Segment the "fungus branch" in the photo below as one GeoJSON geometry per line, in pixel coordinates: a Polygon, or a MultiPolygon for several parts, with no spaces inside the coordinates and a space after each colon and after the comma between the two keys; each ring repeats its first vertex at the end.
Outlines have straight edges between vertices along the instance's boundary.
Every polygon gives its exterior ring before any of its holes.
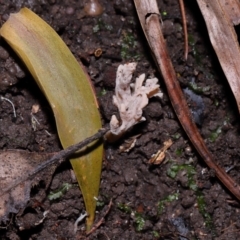
{"type": "Polygon", "coordinates": [[[159,87],[157,78],[147,79],[143,85],[145,78],[145,74],[140,75],[136,80],[135,83],[131,83],[132,75],[136,68],[137,63],[133,62],[134,63],[129,63],[119,66],[117,72],[116,81],[115,94],[113,97],[113,101],[114,105],[118,108],[120,116],[120,120],[119,121],[115,115],[112,116],[110,123],[110,131],[106,135],[107,140],[111,142],[116,140],[124,134],[129,129],[136,124],[140,122],[145,121],[145,119],[142,115],[142,110],[148,103],[149,98],[155,96],[162,97],[163,95],[159,87]]]}

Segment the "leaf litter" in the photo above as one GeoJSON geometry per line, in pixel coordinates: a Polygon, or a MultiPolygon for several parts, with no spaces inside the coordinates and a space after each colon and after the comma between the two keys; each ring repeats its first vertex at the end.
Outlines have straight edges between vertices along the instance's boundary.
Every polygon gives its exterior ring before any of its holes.
{"type": "MultiPolygon", "coordinates": [[[[123,199],[130,202],[130,201],[134,204],[135,200],[134,195],[135,191],[131,191],[133,188],[123,188],[123,192],[121,196],[118,195],[120,191],[110,186],[118,185],[123,183],[119,177],[116,178],[116,168],[120,175],[129,169],[134,165],[134,169],[136,169],[138,176],[138,187],[140,187],[140,180],[142,185],[142,177],[144,174],[144,180],[151,178],[155,180],[154,188],[149,195],[145,196],[146,191],[141,191],[144,193],[137,197],[137,201],[142,201],[148,208],[155,206],[155,202],[151,201],[151,196],[154,195],[158,188],[162,189],[155,200],[162,199],[170,194],[175,192],[176,188],[175,184],[167,177],[163,174],[168,168],[169,164],[163,165],[160,167],[154,168],[154,175],[145,169],[147,165],[141,164],[142,163],[136,165],[136,161],[128,161],[133,159],[135,160],[134,156],[137,155],[139,161],[146,161],[146,158],[139,153],[139,147],[144,148],[143,150],[147,153],[147,148],[155,149],[156,152],[159,146],[150,145],[146,146],[143,145],[149,138],[144,131],[152,129],[146,127],[146,123],[152,120],[154,124],[150,123],[150,127],[156,126],[155,119],[149,118],[149,114],[144,113],[148,121],[136,127],[143,127],[143,135],[145,142],[142,138],[137,141],[137,145],[132,149],[130,153],[123,153],[120,157],[112,147],[109,151],[109,155],[115,160],[108,162],[108,168],[104,170],[102,178],[102,189],[101,194],[114,195],[115,202],[120,200],[124,205],[123,199]],[[168,188],[170,192],[166,192],[163,183],[169,183],[168,188]],[[144,168],[147,173],[142,174],[144,168]]],[[[207,232],[200,215],[197,214],[198,210],[195,205],[191,205],[188,201],[192,200],[191,203],[194,203],[194,197],[188,189],[181,187],[178,183],[178,187],[180,196],[178,201],[174,207],[170,205],[166,206],[167,214],[160,216],[159,222],[151,221],[153,225],[147,230],[141,233],[135,234],[130,220],[126,224],[128,215],[125,214],[118,218],[119,213],[115,210],[114,206],[110,213],[109,217],[104,226],[96,232],[94,234],[95,239],[104,238],[103,233],[107,235],[110,239],[118,235],[125,239],[135,238],[139,239],[143,238],[148,239],[152,239],[151,232],[153,228],[159,237],[159,233],[164,234],[160,237],[165,238],[176,237],[177,231],[171,232],[171,237],[168,231],[165,236],[163,231],[169,227],[174,227],[168,221],[169,214],[179,212],[188,225],[192,229],[191,234],[185,237],[192,238],[197,237],[201,238],[204,234],[205,239],[211,239],[211,233],[207,232]],[[184,212],[181,206],[181,203],[184,207],[184,212]],[[189,219],[190,213],[193,213],[190,218],[189,219]],[[115,223],[119,220],[117,224],[115,223]]],[[[236,201],[229,199],[227,194],[217,183],[217,181],[211,181],[210,187],[202,189],[207,201],[207,211],[212,210],[211,214],[213,215],[214,221],[217,225],[216,238],[223,239],[227,237],[233,239],[237,239],[238,233],[238,219],[236,209],[236,201]],[[218,194],[217,196],[216,202],[211,200],[218,194]],[[233,207],[233,202],[235,202],[235,207],[233,207]]],[[[66,238],[71,238],[70,230],[72,231],[68,224],[71,223],[71,219],[62,216],[60,212],[59,212],[57,217],[53,218],[51,214],[45,221],[42,228],[37,230],[31,231],[31,238],[38,239],[50,239],[53,233],[59,238],[63,237],[66,238]],[[59,226],[54,226],[57,220],[59,226]],[[53,226],[55,230],[53,231],[53,226]]],[[[229,160],[234,159],[238,159],[237,152],[237,138],[234,129],[226,130],[225,134],[228,138],[231,149],[227,146],[225,137],[220,137],[218,147],[214,147],[214,152],[218,157],[219,153],[222,156],[220,160],[222,165],[228,166],[230,164],[229,160]]],[[[215,120],[219,118],[223,118],[227,112],[229,102],[222,91],[218,91],[218,99],[225,100],[218,106],[218,113],[212,104],[211,106],[207,101],[206,108],[209,114],[205,118],[202,130],[206,130],[210,126],[209,119],[215,120]]],[[[169,125],[164,125],[164,129],[161,124],[164,120],[158,119],[160,129],[154,132],[160,136],[155,138],[159,143],[163,141],[162,136],[165,136],[163,129],[167,132],[171,129],[173,132],[173,123],[176,123],[176,119],[166,119],[165,122],[169,125]]],[[[186,78],[182,79],[185,83],[190,77],[191,71],[196,68],[199,69],[192,57],[193,53],[190,53],[190,56],[188,64],[182,64],[188,66],[188,71],[184,70],[185,68],[179,68],[179,65],[175,64],[178,69],[181,76],[185,73],[186,78]]],[[[176,42],[176,34],[171,34],[170,39],[166,39],[172,44],[177,47],[170,48],[172,52],[174,52],[176,59],[180,59],[182,56],[182,50],[176,42]]],[[[160,9],[165,11],[167,13],[172,13],[171,9],[176,9],[176,1],[164,1],[160,9]]],[[[97,39],[91,36],[91,42],[87,40],[87,44],[89,45],[93,43],[100,43],[96,40],[103,39],[107,37],[114,43],[115,39],[111,38],[108,34],[101,32],[100,33],[101,39],[98,34],[97,39]]],[[[44,16],[47,20],[52,6],[54,9],[59,1],[56,1],[56,4],[46,7],[45,5],[40,9],[38,13],[42,11],[42,16],[44,16]]],[[[218,81],[218,87],[216,84],[216,78],[217,80],[219,75],[215,78],[210,80],[210,84],[206,79],[200,80],[212,85],[214,87],[221,90],[222,81],[218,81]]],[[[108,66],[105,59],[100,59],[97,61],[91,61],[90,68],[94,67],[98,70],[97,65],[98,67],[99,61],[104,67],[108,66]]],[[[11,227],[7,231],[3,231],[2,238],[5,239],[3,234],[9,238],[10,233],[12,237],[16,229],[11,223],[11,227]]],[[[204,71],[203,78],[209,71],[209,64],[211,64],[208,57],[204,61],[204,71]]],[[[74,202],[74,195],[72,199],[68,199],[66,195],[63,198],[65,208],[69,206],[74,202]]],[[[78,48],[74,48],[75,41],[73,37],[72,42],[72,49],[80,49],[85,49],[82,47],[86,46],[85,42],[78,43],[78,48]]],[[[128,14],[133,9],[125,6],[131,2],[126,3],[123,1],[120,7],[115,6],[122,9],[126,8],[128,10],[128,14]]],[[[62,13],[61,17],[61,21],[56,21],[55,15],[52,17],[58,29],[58,22],[62,23],[66,18],[62,13]]],[[[202,168],[198,167],[199,178],[203,177],[205,176],[202,185],[207,184],[207,179],[205,175],[201,175],[200,171],[202,168]]],[[[230,127],[238,125],[235,120],[233,124],[233,119],[236,119],[235,114],[231,114],[231,120],[230,127]]],[[[197,50],[203,49],[203,41],[201,35],[197,50]]],[[[173,21],[169,15],[163,19],[164,22],[173,21]]],[[[192,23],[192,9],[188,13],[188,18],[192,23]]],[[[89,21],[89,19],[83,18],[78,26],[82,26],[83,22],[89,21]]],[[[193,25],[189,25],[190,29],[190,33],[196,25],[195,21],[193,21],[193,25]]],[[[167,112],[169,118],[172,117],[171,112],[164,110],[164,117],[167,112]]],[[[212,99],[216,96],[215,91],[210,94],[209,98],[212,99]]],[[[107,16],[110,20],[114,19],[114,14],[108,14],[107,16]]],[[[105,84],[102,87],[110,93],[111,89],[108,89],[105,84]]],[[[124,30],[129,26],[126,20],[123,29],[124,30]]],[[[81,209],[75,205],[69,210],[81,209]]],[[[173,146],[169,151],[174,156],[173,150],[176,148],[173,146]]],[[[234,169],[230,174],[238,176],[238,175],[234,169]]],[[[105,102],[111,102],[111,99],[105,97],[105,102]]],[[[88,24],[90,30],[94,23],[94,19],[91,23],[92,25],[88,24]]],[[[63,33],[64,37],[68,40],[68,34],[63,33]]],[[[83,34],[83,37],[87,37],[89,31],[83,34]]],[[[106,50],[108,45],[104,43],[102,45],[106,50]]],[[[64,176],[70,176],[67,169],[64,176]]],[[[59,181],[59,176],[55,174],[55,179],[59,181]]],[[[182,47],[182,38],[178,42],[182,47]]],[[[208,56],[208,53],[204,50],[204,56],[208,56]]],[[[143,63],[139,63],[142,69],[144,67],[143,63]]],[[[189,2],[188,6],[192,4],[196,7],[193,2],[189,2]]],[[[198,32],[194,30],[194,38],[198,32]]],[[[101,84],[97,90],[97,91],[101,91],[101,84]]],[[[193,8],[194,17],[197,15],[193,8]]],[[[13,99],[15,104],[16,99],[16,95],[13,99]]],[[[181,137],[177,142],[182,142],[181,137]]],[[[99,77],[97,77],[95,81],[99,81],[99,77]]],[[[40,133],[40,131],[36,131],[36,135],[40,133]]],[[[181,136],[180,132],[175,134],[180,136],[181,136]]],[[[194,155],[194,164],[196,159],[195,154],[194,155]]],[[[179,159],[183,164],[183,158],[179,159]]],[[[10,144],[4,145],[9,148],[10,144]]],[[[6,12],[3,7],[2,12],[6,12]]],[[[81,1],[76,3],[81,4],[81,1]]],[[[61,176],[60,180],[62,180],[62,173],[61,176]]],[[[129,16],[125,19],[128,20],[129,16]]],[[[70,15],[74,17],[76,15],[70,15]]],[[[19,114],[19,108],[17,110],[19,114]]],[[[153,133],[150,139],[152,139],[153,133]]]]}
{"type": "MultiPolygon", "coordinates": [[[[30,152],[22,150],[5,150],[0,152],[0,182],[1,190],[3,191],[23,176],[34,170],[41,163],[45,161],[53,155],[53,153],[40,153],[30,152]]],[[[32,187],[39,184],[40,181],[44,181],[44,190],[42,187],[39,194],[39,201],[45,197],[45,193],[51,181],[54,172],[57,166],[58,165],[54,164],[53,165],[38,173],[31,179],[28,179],[9,191],[3,194],[0,199],[0,222],[6,223],[9,219],[10,213],[18,213],[20,210],[25,208],[30,198],[30,192],[32,187]]]]}
{"type": "Polygon", "coordinates": [[[5,223],[9,218],[9,214],[18,212],[25,207],[30,197],[30,191],[32,186],[36,186],[40,181],[44,181],[45,188],[42,188],[39,193],[39,199],[35,198],[38,202],[42,202],[46,195],[46,190],[51,182],[52,176],[56,168],[62,159],[66,159],[78,150],[79,150],[96,140],[102,137],[109,129],[100,129],[96,134],[78,143],[56,153],[39,153],[29,152],[22,150],[6,150],[0,152],[0,177],[0,185],[3,186],[0,190],[0,221],[5,223]]]}

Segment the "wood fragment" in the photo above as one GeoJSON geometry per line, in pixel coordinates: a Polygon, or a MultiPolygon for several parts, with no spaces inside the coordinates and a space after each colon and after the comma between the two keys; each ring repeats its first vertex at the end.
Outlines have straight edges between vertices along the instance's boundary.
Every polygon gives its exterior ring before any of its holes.
{"type": "Polygon", "coordinates": [[[119,151],[120,153],[124,152],[128,152],[132,149],[133,149],[136,143],[137,139],[137,138],[141,136],[141,134],[136,134],[138,135],[135,135],[130,138],[125,140],[123,144],[119,147],[119,151]]]}
{"type": "Polygon", "coordinates": [[[148,163],[152,164],[157,165],[161,164],[162,162],[165,158],[165,155],[167,154],[165,154],[167,150],[173,143],[171,139],[168,139],[168,140],[164,142],[164,146],[155,154],[149,159],[148,163]]]}

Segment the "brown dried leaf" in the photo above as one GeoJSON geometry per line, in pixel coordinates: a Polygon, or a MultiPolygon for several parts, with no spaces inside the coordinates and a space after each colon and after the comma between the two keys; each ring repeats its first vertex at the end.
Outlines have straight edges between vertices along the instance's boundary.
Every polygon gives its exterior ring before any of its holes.
{"type": "Polygon", "coordinates": [[[235,97],[238,107],[240,112],[240,67],[240,53],[239,44],[235,30],[233,24],[238,23],[240,16],[240,12],[238,9],[237,16],[235,13],[233,18],[232,16],[233,12],[232,8],[240,9],[239,5],[239,1],[223,1],[213,0],[197,0],[199,7],[204,18],[206,23],[210,40],[214,49],[216,53],[222,68],[229,83],[232,91],[235,97]],[[236,4],[228,6],[227,2],[231,4],[235,3],[236,4]]]}
{"type": "Polygon", "coordinates": [[[238,25],[240,22],[240,4],[239,0],[219,0],[219,2],[222,8],[226,13],[234,25],[238,25]]]}
{"type": "MultiPolygon", "coordinates": [[[[29,152],[21,150],[7,150],[5,151],[0,151],[0,180],[1,192],[13,185],[17,181],[23,176],[24,176],[36,169],[38,165],[53,155],[52,153],[39,153],[29,152]]],[[[30,191],[32,186],[37,185],[42,179],[45,183],[46,189],[50,183],[52,176],[53,172],[55,171],[56,165],[52,165],[36,175],[32,180],[28,180],[19,185],[8,192],[0,196],[0,223],[8,221],[10,213],[16,213],[25,208],[26,205],[30,198],[30,191]]],[[[45,197],[45,189],[42,189],[38,196],[40,196],[41,199],[45,197]]]]}

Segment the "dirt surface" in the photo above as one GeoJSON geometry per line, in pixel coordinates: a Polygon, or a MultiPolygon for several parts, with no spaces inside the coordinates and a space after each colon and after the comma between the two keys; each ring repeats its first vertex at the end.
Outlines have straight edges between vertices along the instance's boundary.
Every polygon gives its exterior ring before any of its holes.
{"type": "MultiPolygon", "coordinates": [[[[208,168],[193,148],[181,127],[173,111],[162,80],[155,66],[140,27],[132,1],[122,0],[99,0],[104,9],[102,16],[92,17],[83,11],[84,1],[36,0],[30,1],[16,0],[12,1],[1,1],[0,16],[3,24],[11,13],[16,12],[23,6],[27,6],[49,23],[58,33],[69,47],[77,59],[83,62],[93,82],[100,105],[103,126],[108,126],[111,116],[118,112],[111,102],[114,91],[116,70],[119,64],[134,61],[139,62],[135,76],[145,72],[147,76],[158,76],[164,95],[163,99],[151,99],[149,105],[143,110],[146,121],[138,125],[123,139],[114,145],[106,144],[100,193],[98,198],[97,221],[104,213],[111,198],[113,199],[113,205],[104,222],[88,239],[133,239],[218,239],[240,239],[239,203],[222,185],[208,168]],[[148,162],[152,155],[158,151],[167,139],[172,139],[173,144],[167,152],[165,161],[160,165],[151,166],[148,162]],[[137,139],[135,146],[128,152],[123,152],[118,148],[136,134],[141,134],[137,139]],[[98,58],[93,53],[99,48],[104,52],[98,58]]],[[[239,183],[239,135],[238,112],[233,96],[210,44],[205,25],[197,5],[194,1],[186,1],[186,7],[190,50],[188,60],[183,62],[183,35],[178,0],[158,1],[163,22],[165,36],[174,66],[198,127],[209,148],[215,157],[218,164],[222,167],[239,183]]],[[[0,101],[0,149],[21,149],[38,152],[50,152],[59,151],[61,147],[57,134],[53,115],[48,103],[27,70],[6,43],[1,38],[0,43],[0,95],[11,100],[15,106],[17,118],[13,117],[13,109],[7,100],[0,101]],[[33,121],[31,113],[33,105],[39,105],[40,110],[34,116],[39,123],[33,121]]],[[[51,196],[51,192],[62,191],[58,199],[52,200],[48,197],[41,203],[35,201],[41,185],[37,186],[32,190],[30,203],[21,213],[11,216],[11,221],[1,225],[0,238],[13,240],[24,239],[62,239],[84,239],[84,223],[79,223],[77,234],[74,233],[74,224],[79,215],[85,211],[82,197],[73,175],[70,162],[63,162],[56,171],[47,194],[51,196]],[[40,224],[36,225],[43,217],[43,212],[49,210],[46,217],[40,224]]]]}

